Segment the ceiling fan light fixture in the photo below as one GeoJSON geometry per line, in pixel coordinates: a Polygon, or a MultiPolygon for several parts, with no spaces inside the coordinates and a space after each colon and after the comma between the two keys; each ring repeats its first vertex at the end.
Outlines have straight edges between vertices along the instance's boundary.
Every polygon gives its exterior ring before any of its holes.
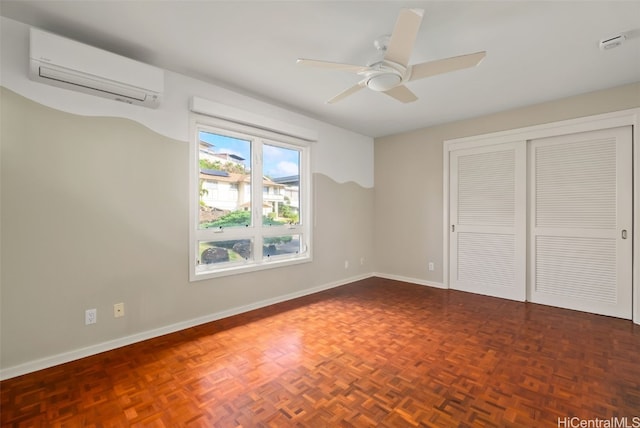
{"type": "Polygon", "coordinates": [[[401,83],[402,79],[398,74],[389,72],[390,73],[383,73],[377,74],[368,79],[366,83],[367,87],[375,91],[382,92],[389,90],[401,83]]]}

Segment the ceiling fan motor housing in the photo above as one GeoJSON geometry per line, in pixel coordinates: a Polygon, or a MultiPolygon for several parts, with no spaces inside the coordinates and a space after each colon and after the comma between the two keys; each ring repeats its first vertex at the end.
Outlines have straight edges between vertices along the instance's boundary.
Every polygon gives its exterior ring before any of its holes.
{"type": "Polygon", "coordinates": [[[364,72],[367,87],[375,91],[382,92],[389,90],[405,81],[406,68],[389,61],[383,60],[378,63],[373,65],[374,69],[364,72]]]}

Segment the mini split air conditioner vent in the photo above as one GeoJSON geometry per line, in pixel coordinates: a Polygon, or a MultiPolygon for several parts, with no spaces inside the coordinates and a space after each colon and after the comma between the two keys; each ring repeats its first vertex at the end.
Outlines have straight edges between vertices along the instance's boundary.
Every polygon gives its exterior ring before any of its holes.
{"type": "Polygon", "coordinates": [[[599,46],[601,50],[606,50],[615,48],[623,44],[626,38],[625,35],[621,34],[615,36],[604,39],[603,39],[599,42],[599,46]]]}
{"type": "Polygon", "coordinates": [[[33,80],[52,85],[133,104],[154,108],[158,106],[161,100],[164,86],[164,72],[158,68],[68,39],[32,28],[30,32],[30,67],[29,76],[33,80]]]}

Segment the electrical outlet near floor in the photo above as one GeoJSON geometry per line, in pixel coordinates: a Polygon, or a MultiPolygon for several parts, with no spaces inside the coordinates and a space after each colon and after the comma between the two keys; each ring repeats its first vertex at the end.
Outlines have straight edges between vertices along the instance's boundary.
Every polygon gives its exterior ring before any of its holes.
{"type": "Polygon", "coordinates": [[[97,321],[97,309],[93,308],[95,309],[87,309],[85,312],[85,325],[95,324],[97,321]]]}
{"type": "Polygon", "coordinates": [[[125,316],[124,315],[124,303],[115,303],[113,309],[114,307],[114,317],[116,318],[125,316]]]}
{"type": "Polygon", "coordinates": [[[428,266],[428,270],[430,271],[434,271],[434,264],[433,262],[429,262],[428,266]]]}

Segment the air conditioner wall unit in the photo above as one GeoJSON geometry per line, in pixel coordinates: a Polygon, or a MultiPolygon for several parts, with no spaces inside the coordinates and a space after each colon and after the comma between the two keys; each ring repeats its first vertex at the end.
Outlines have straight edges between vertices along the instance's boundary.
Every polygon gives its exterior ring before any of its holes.
{"type": "Polygon", "coordinates": [[[138,61],[33,28],[30,28],[30,66],[29,75],[32,80],[52,85],[151,108],[159,107],[164,88],[164,71],[160,69],[138,61]]]}

